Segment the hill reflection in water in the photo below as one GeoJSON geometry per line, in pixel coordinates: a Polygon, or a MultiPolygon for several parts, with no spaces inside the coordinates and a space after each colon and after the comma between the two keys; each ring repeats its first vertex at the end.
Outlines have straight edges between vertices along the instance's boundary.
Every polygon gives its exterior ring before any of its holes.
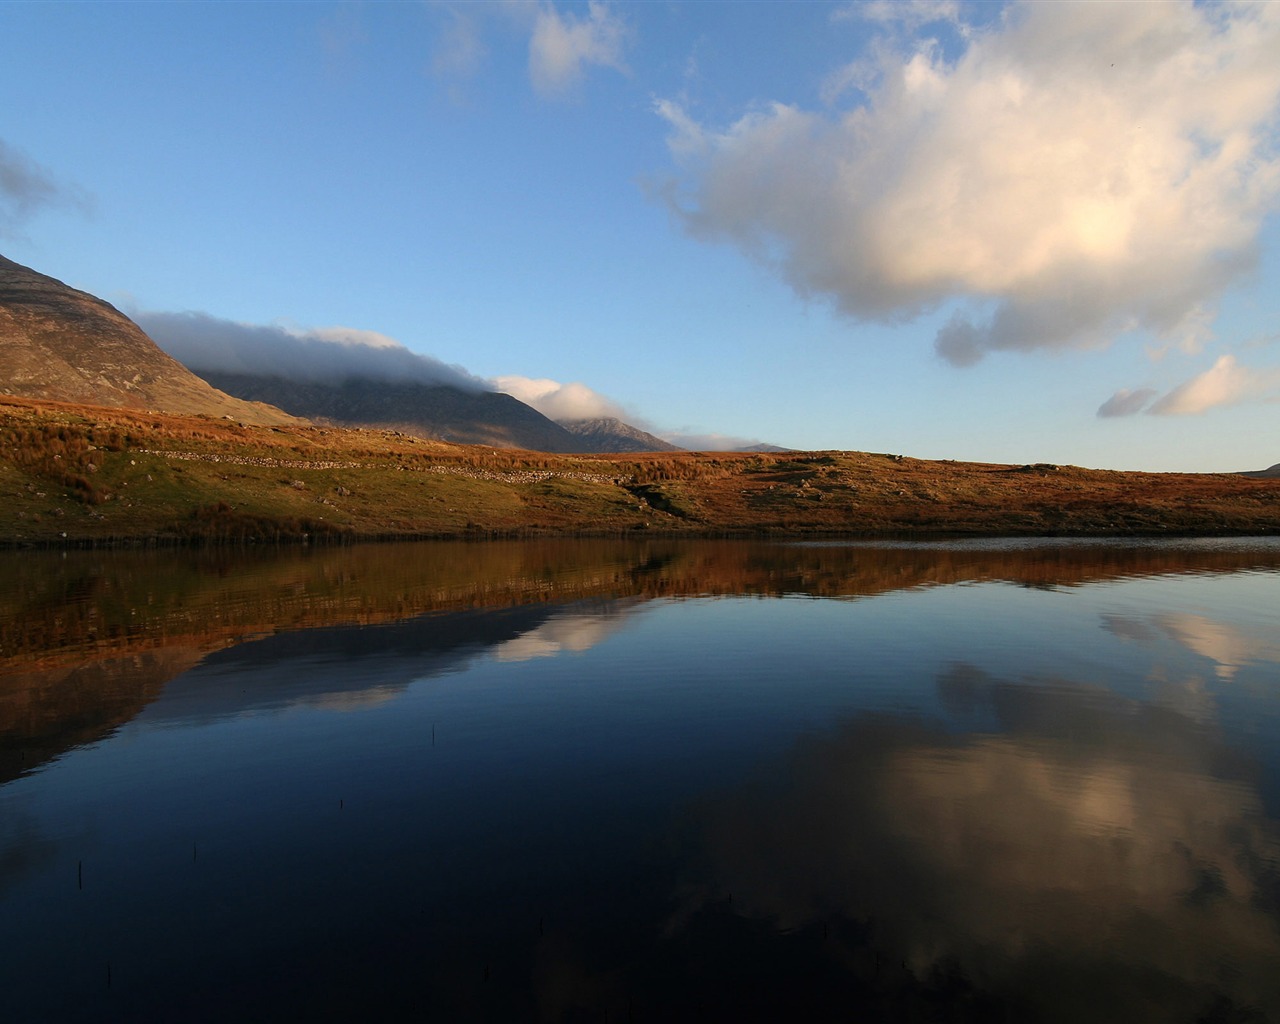
{"type": "Polygon", "coordinates": [[[0,963],[0,982],[21,1019],[225,1019],[251,1011],[262,1018],[612,1019],[1255,1020],[1280,1018],[1280,647],[1280,546],[1273,542],[864,544],[588,542],[417,545],[268,553],[44,553],[8,556],[0,689],[0,930],[23,938],[0,963]]]}

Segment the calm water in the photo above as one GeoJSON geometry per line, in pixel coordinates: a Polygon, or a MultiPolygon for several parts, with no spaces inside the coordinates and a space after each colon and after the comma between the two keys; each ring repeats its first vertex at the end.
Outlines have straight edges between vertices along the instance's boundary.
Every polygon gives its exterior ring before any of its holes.
{"type": "Polygon", "coordinates": [[[1006,542],[952,544],[574,543],[427,545],[268,553],[16,553],[0,559],[0,1013],[6,1021],[230,1019],[1280,1021],[1280,544],[1273,540],[1127,544],[1006,542]]]}

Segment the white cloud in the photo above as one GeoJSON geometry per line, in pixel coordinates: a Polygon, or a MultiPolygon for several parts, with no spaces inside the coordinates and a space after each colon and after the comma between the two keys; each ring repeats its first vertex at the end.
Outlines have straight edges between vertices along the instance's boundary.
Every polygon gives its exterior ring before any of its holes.
{"type": "Polygon", "coordinates": [[[1196,415],[1217,407],[1227,406],[1266,397],[1280,391],[1280,369],[1256,369],[1240,366],[1233,355],[1223,355],[1207,370],[1175,388],[1156,401],[1148,411],[1153,414],[1166,415],[1196,415]]]}
{"type": "Polygon", "coordinates": [[[545,95],[560,94],[579,81],[586,66],[595,65],[623,71],[622,48],[626,32],[624,22],[604,4],[591,0],[585,18],[562,13],[552,4],[539,5],[529,45],[529,68],[532,82],[538,92],[545,95]]]}
{"type": "MultiPolygon", "coordinates": [[[[1191,349],[1205,343],[1213,301],[1255,261],[1259,227],[1280,196],[1280,159],[1276,143],[1280,88],[1280,4],[1194,5],[1184,0],[1154,0],[1148,3],[1017,3],[989,27],[959,32],[964,48],[952,61],[931,38],[907,47],[896,34],[871,48],[872,69],[861,63],[831,81],[857,83],[867,101],[836,116],[776,102],[749,113],[721,132],[698,125],[678,104],[662,100],[656,110],[672,127],[671,149],[686,174],[672,206],[694,237],[730,242],[778,271],[799,293],[829,296],[846,315],[898,322],[957,298],[970,304],[937,333],[937,351],[956,365],[972,364],[990,351],[1102,346],[1119,332],[1139,330],[1191,349]]],[[[947,4],[908,9],[883,7],[898,23],[949,16],[947,4]]]]}
{"type": "Polygon", "coordinates": [[[377,332],[339,326],[312,329],[239,323],[196,312],[136,312],[132,317],[163,350],[198,374],[219,372],[275,376],[297,381],[332,383],[354,378],[429,384],[444,384],[469,390],[487,389],[487,383],[459,368],[413,352],[394,339],[377,332]]]}
{"type": "Polygon", "coordinates": [[[566,421],[612,417],[621,419],[627,416],[618,404],[578,382],[564,384],[550,379],[534,379],[516,375],[495,377],[492,383],[497,390],[513,396],[554,421],[566,421]]]}

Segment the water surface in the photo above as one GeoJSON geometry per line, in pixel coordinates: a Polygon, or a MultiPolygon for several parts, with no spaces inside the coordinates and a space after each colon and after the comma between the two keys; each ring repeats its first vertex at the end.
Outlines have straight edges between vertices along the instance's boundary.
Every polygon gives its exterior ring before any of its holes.
{"type": "Polygon", "coordinates": [[[1280,546],[1275,541],[1022,542],[949,544],[575,543],[446,544],[267,553],[16,553],[5,558],[0,666],[0,990],[12,1020],[440,1019],[535,1020],[829,1019],[1179,1021],[1280,1019],[1280,546]]]}

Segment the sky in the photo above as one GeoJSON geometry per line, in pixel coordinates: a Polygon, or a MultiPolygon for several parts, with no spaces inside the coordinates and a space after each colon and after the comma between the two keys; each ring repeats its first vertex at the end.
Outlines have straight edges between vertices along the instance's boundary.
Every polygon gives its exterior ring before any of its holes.
{"type": "Polygon", "coordinates": [[[505,390],[558,418],[613,414],[693,449],[763,442],[800,449],[894,452],[922,458],[1196,472],[1262,469],[1280,461],[1280,3],[657,2],[75,3],[0,2],[0,254],[111,301],[190,364],[338,373],[342,367],[505,390]]]}

